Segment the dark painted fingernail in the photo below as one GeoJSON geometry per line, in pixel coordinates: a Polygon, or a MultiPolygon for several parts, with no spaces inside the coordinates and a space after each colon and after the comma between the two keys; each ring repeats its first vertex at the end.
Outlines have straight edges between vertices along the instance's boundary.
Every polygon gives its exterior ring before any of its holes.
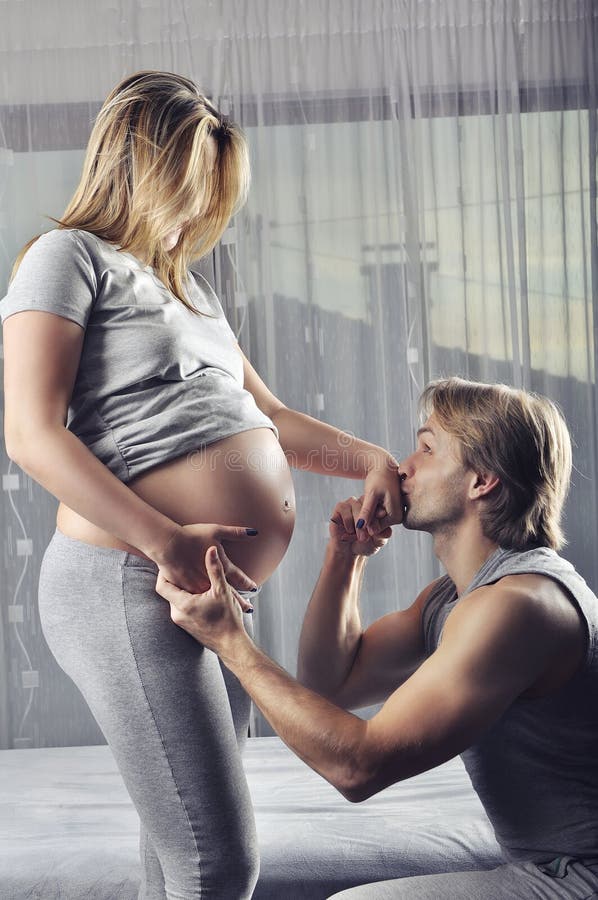
{"type": "Polygon", "coordinates": [[[250,614],[254,613],[254,608],[252,607],[247,609],[244,611],[248,614],[250,614]]]}
{"type": "Polygon", "coordinates": [[[253,592],[257,592],[258,589],[257,586],[255,587],[250,588],[250,591],[253,592]]]}
{"type": "Polygon", "coordinates": [[[363,518],[361,518],[357,521],[356,526],[358,528],[363,528],[365,521],[363,518]]]}
{"type": "Polygon", "coordinates": [[[258,535],[259,531],[253,528],[246,528],[246,534],[252,536],[258,535]]]}

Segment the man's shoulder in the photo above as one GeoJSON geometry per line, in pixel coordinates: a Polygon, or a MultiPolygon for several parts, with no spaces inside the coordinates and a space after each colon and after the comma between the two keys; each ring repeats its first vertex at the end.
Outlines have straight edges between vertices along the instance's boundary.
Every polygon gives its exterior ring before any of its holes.
{"type": "Polygon", "coordinates": [[[418,607],[422,610],[429,601],[435,598],[441,598],[444,600],[446,595],[447,597],[456,592],[455,586],[449,575],[445,574],[436,579],[425,587],[418,595],[415,600],[413,605],[418,607]]]}
{"type": "Polygon", "coordinates": [[[542,633],[547,635],[568,627],[577,628],[580,620],[579,613],[571,595],[563,585],[550,576],[536,573],[518,573],[506,575],[493,583],[480,586],[463,598],[451,615],[490,621],[498,626],[533,631],[538,636],[542,633]]]}
{"type": "Polygon", "coordinates": [[[540,609],[553,606],[557,602],[565,602],[571,605],[571,595],[564,585],[550,574],[535,572],[519,572],[506,574],[492,583],[482,585],[471,592],[470,596],[483,597],[488,598],[488,602],[515,603],[522,604],[531,608],[536,607],[540,609]]]}
{"type": "Polygon", "coordinates": [[[427,585],[420,593],[413,604],[412,609],[419,622],[421,628],[424,641],[428,654],[432,653],[437,646],[447,614],[450,610],[450,606],[457,598],[456,587],[448,575],[444,575],[427,585]]]}

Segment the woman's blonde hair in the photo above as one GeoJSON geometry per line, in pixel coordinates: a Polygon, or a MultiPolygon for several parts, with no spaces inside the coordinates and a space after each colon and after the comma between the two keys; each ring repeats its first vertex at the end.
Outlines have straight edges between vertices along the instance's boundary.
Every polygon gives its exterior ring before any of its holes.
{"type": "Polygon", "coordinates": [[[564,418],[555,404],[546,397],[500,384],[484,384],[453,377],[432,382],[425,388],[420,401],[421,411],[427,417],[433,413],[442,428],[459,440],[463,464],[475,472],[491,472],[499,478],[499,484],[483,501],[481,521],[484,534],[504,548],[522,550],[537,546],[545,546],[558,550],[566,543],[560,523],[564,503],[568,492],[572,467],[571,439],[564,418]]]}
{"type": "MultiPolygon", "coordinates": [[[[97,116],[89,141],[80,182],[61,219],[55,220],[60,228],[75,228],[88,231],[143,259],[171,291],[192,311],[196,311],[187,299],[185,290],[189,263],[210,252],[222,235],[231,217],[245,201],[250,181],[250,171],[246,142],[240,129],[214,107],[191,80],[172,73],[156,71],[142,71],[128,77],[112,90],[97,116]],[[170,252],[163,247],[164,237],[184,220],[184,227],[176,245],[170,252]],[[209,137],[215,140],[216,156],[212,166],[209,137]]],[[[14,273],[32,240],[23,250],[15,264],[14,273]]]]}

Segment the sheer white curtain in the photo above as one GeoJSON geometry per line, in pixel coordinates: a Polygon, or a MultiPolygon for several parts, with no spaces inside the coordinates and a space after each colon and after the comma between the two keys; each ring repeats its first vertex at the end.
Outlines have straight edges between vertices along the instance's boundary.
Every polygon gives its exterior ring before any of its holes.
{"type": "MultiPolygon", "coordinates": [[[[284,402],[390,448],[399,457],[411,449],[418,391],[429,378],[450,373],[513,383],[547,393],[563,405],[576,440],[576,470],[567,520],[568,555],[594,587],[598,587],[596,481],[595,298],[598,273],[596,222],[596,49],[598,12],[589,0],[370,0],[225,0],[219,4],[138,0],[86,3],[62,0],[40,16],[39,3],[1,3],[0,145],[2,272],[5,283],[9,261],[28,236],[48,225],[40,216],[60,214],[76,181],[91,118],[108,89],[125,74],[141,68],[168,68],[190,75],[245,128],[252,152],[253,184],[250,199],[214,255],[214,278],[242,345],[267,383],[284,402]]],[[[94,742],[99,736],[74,690],[46,655],[35,617],[35,589],[39,563],[51,526],[54,503],[6,462],[1,506],[4,523],[3,634],[7,691],[0,699],[0,736],[5,745],[94,742]]],[[[360,490],[359,483],[296,472],[298,523],[288,555],[261,595],[256,619],[259,643],[292,672],[303,610],[318,572],[330,512],[336,500],[360,490]]],[[[408,603],[437,570],[428,537],[399,532],[367,572],[363,603],[365,621],[408,603]]]]}

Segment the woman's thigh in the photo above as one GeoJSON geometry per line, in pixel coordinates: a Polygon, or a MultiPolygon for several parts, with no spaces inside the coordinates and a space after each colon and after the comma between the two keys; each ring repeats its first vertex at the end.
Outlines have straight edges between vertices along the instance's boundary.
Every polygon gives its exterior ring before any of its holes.
{"type": "MultiPolygon", "coordinates": [[[[60,665],[78,685],[107,739],[131,797],[158,854],[168,888],[169,880],[219,879],[223,858],[238,855],[240,880],[257,877],[257,843],[250,799],[240,760],[228,696],[218,659],[170,621],[169,605],[154,592],[156,573],[153,564],[121,551],[95,547],[57,534],[46,552],[40,575],[40,615],[46,640],[60,665]]],[[[227,885],[230,896],[250,896],[246,889],[227,885]]]]}

